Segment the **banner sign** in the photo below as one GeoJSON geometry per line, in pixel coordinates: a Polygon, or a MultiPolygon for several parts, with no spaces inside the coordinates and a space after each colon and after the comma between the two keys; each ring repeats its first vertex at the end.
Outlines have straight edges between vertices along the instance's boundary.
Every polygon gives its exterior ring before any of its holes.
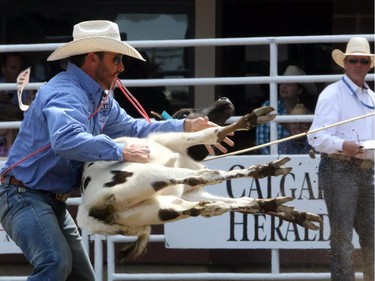
{"type": "Polygon", "coordinates": [[[0,254],[7,254],[22,253],[22,252],[19,248],[10,238],[6,233],[0,223],[0,254]]]}
{"type": "MultiPolygon", "coordinates": [[[[293,168],[292,173],[282,176],[257,179],[250,178],[229,180],[220,184],[204,187],[209,192],[219,196],[237,198],[245,196],[256,198],[270,198],[282,196],[290,196],[296,199],[285,204],[294,206],[300,211],[310,212],[320,215],[324,223],[323,228],[317,231],[309,230],[297,225],[263,214],[258,215],[229,212],[220,216],[208,218],[196,217],[166,224],[164,228],[165,232],[166,247],[173,248],[236,248],[243,249],[247,248],[258,249],[326,249],[330,248],[329,244],[330,230],[326,207],[323,198],[323,191],[318,189],[318,176],[319,154],[313,160],[307,155],[288,155],[292,159],[283,166],[293,168]]],[[[263,156],[230,156],[209,161],[203,163],[210,169],[229,170],[246,168],[252,165],[266,163],[284,156],[263,156]]],[[[359,248],[358,237],[355,233],[353,243],[355,248],[359,248]]]]}

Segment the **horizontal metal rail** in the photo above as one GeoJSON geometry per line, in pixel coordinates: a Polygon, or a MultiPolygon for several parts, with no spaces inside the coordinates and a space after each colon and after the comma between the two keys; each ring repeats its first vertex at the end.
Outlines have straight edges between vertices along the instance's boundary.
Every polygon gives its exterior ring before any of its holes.
{"type": "MultiPolygon", "coordinates": [[[[142,273],[115,273],[115,263],[113,262],[108,263],[108,280],[173,280],[177,281],[182,280],[258,280],[300,280],[298,281],[307,280],[331,280],[330,272],[314,272],[292,273],[234,273],[222,272],[208,273],[204,272],[194,273],[150,273],[146,274],[142,273]]],[[[106,240],[107,244],[107,261],[115,261],[115,249],[114,244],[117,242],[132,242],[136,240],[137,237],[116,235],[107,237],[103,236],[99,237],[100,241],[106,240]]],[[[154,243],[157,242],[165,242],[165,235],[150,235],[150,242],[154,243]]],[[[359,272],[355,274],[357,280],[363,280],[363,274],[359,272]]]]}
{"type": "MultiPolygon", "coordinates": [[[[224,272],[220,273],[161,273],[139,274],[115,274],[111,275],[109,280],[158,280],[156,281],[165,280],[172,280],[176,281],[185,280],[195,280],[199,281],[216,280],[223,280],[227,281],[238,280],[271,280],[269,281],[278,280],[296,280],[300,281],[309,280],[324,280],[328,281],[331,280],[330,273],[280,273],[276,274],[268,273],[229,273],[224,272]]],[[[364,280],[362,273],[356,273],[355,276],[356,280],[364,280]]]]}
{"type": "MultiPolygon", "coordinates": [[[[203,78],[181,78],[147,79],[120,80],[128,87],[142,87],[165,86],[187,86],[210,85],[242,85],[251,84],[288,83],[292,82],[297,83],[303,83],[310,82],[315,83],[332,82],[340,80],[343,75],[308,75],[304,76],[267,76],[245,77],[225,77],[203,78]]],[[[15,83],[0,83],[0,91],[11,90],[16,90],[17,84],[15,83]]],[[[40,82],[29,83],[25,88],[27,90],[37,89],[45,83],[40,82]]],[[[375,74],[369,74],[365,77],[367,81],[375,81],[375,74]]]]}
{"type": "MultiPolygon", "coordinates": [[[[127,41],[127,43],[136,48],[158,48],[181,47],[195,47],[218,46],[233,46],[248,45],[293,44],[305,44],[328,43],[344,43],[354,36],[358,36],[365,37],[369,42],[374,42],[374,34],[349,34],[347,35],[329,35],[307,36],[296,36],[274,37],[255,37],[233,38],[223,38],[201,39],[190,39],[168,40],[151,40],[127,41]]],[[[53,51],[65,43],[41,43],[39,44],[18,44],[0,45],[0,52],[33,52],[37,51],[41,52],[46,51],[53,51]]]]}

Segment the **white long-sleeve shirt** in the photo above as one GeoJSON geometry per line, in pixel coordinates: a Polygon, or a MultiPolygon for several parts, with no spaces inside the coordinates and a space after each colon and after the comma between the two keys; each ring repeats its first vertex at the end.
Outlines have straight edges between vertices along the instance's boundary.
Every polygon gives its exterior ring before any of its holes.
{"type": "MultiPolygon", "coordinates": [[[[310,131],[345,120],[374,112],[375,95],[366,83],[364,88],[358,86],[354,83],[345,74],[344,78],[347,84],[341,79],[325,88],[320,94],[315,111],[314,119],[310,129],[310,131]],[[350,88],[356,93],[354,94],[350,89],[350,88]]],[[[358,120],[313,133],[308,135],[308,140],[311,146],[315,148],[318,152],[330,154],[335,153],[341,153],[344,140],[359,142],[361,143],[366,140],[375,140],[375,134],[374,130],[375,122],[375,115],[364,118],[358,120]]],[[[374,150],[364,150],[366,151],[358,157],[365,159],[374,159],[374,150]]]]}

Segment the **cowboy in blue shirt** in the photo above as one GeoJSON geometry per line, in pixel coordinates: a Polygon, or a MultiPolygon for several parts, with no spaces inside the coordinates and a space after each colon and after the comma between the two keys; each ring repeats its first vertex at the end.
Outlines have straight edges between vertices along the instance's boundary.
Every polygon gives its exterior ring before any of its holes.
{"type": "Polygon", "coordinates": [[[125,55],[143,60],[139,52],[121,40],[117,24],[107,21],[88,21],[74,25],[73,40],[54,51],[49,57],[48,61],[70,58],[67,70],[58,74],[40,88],[34,100],[25,115],[18,135],[10,152],[8,160],[1,172],[0,199],[0,220],[4,229],[20,248],[35,270],[27,280],[94,280],[94,273],[75,224],[66,207],[65,202],[70,191],[76,187],[83,162],[102,160],[107,161],[129,161],[145,163],[149,160],[150,152],[148,147],[116,143],[113,139],[122,136],[144,137],[151,132],[186,131],[195,131],[215,125],[206,118],[200,118],[189,120],[172,120],[149,123],[145,120],[134,119],[123,110],[108,92],[124,68],[121,57],[125,55]]]}

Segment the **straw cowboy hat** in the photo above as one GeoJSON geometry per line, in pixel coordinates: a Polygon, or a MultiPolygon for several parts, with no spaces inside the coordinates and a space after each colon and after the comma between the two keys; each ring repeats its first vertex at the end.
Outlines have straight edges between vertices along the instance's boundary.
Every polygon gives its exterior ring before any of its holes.
{"type": "Polygon", "coordinates": [[[374,54],[371,54],[370,50],[370,46],[368,41],[366,38],[360,37],[352,37],[347,44],[347,45],[345,53],[337,49],[333,50],[332,53],[332,57],[335,62],[341,67],[344,68],[344,63],[345,57],[350,55],[353,56],[361,56],[370,57],[371,61],[371,68],[374,67],[374,54]]]}
{"type": "MultiPolygon", "coordinates": [[[[283,75],[284,76],[293,76],[306,75],[306,74],[302,69],[295,65],[289,65],[286,69],[283,75]]],[[[317,88],[315,84],[313,83],[299,83],[297,84],[301,84],[304,88],[307,94],[311,95],[315,95],[317,92],[317,88]]]]}
{"type": "Polygon", "coordinates": [[[312,112],[301,103],[297,103],[289,113],[289,115],[299,115],[312,114],[312,112]]]}
{"type": "Polygon", "coordinates": [[[137,59],[144,60],[140,53],[133,47],[121,41],[118,25],[114,22],[102,20],[94,20],[92,21],[87,21],[76,24],[73,29],[73,41],[67,43],[55,50],[47,59],[47,61],[53,61],[62,59],[77,55],[93,52],[99,52],[103,51],[121,54],[133,57],[137,59]]]}

